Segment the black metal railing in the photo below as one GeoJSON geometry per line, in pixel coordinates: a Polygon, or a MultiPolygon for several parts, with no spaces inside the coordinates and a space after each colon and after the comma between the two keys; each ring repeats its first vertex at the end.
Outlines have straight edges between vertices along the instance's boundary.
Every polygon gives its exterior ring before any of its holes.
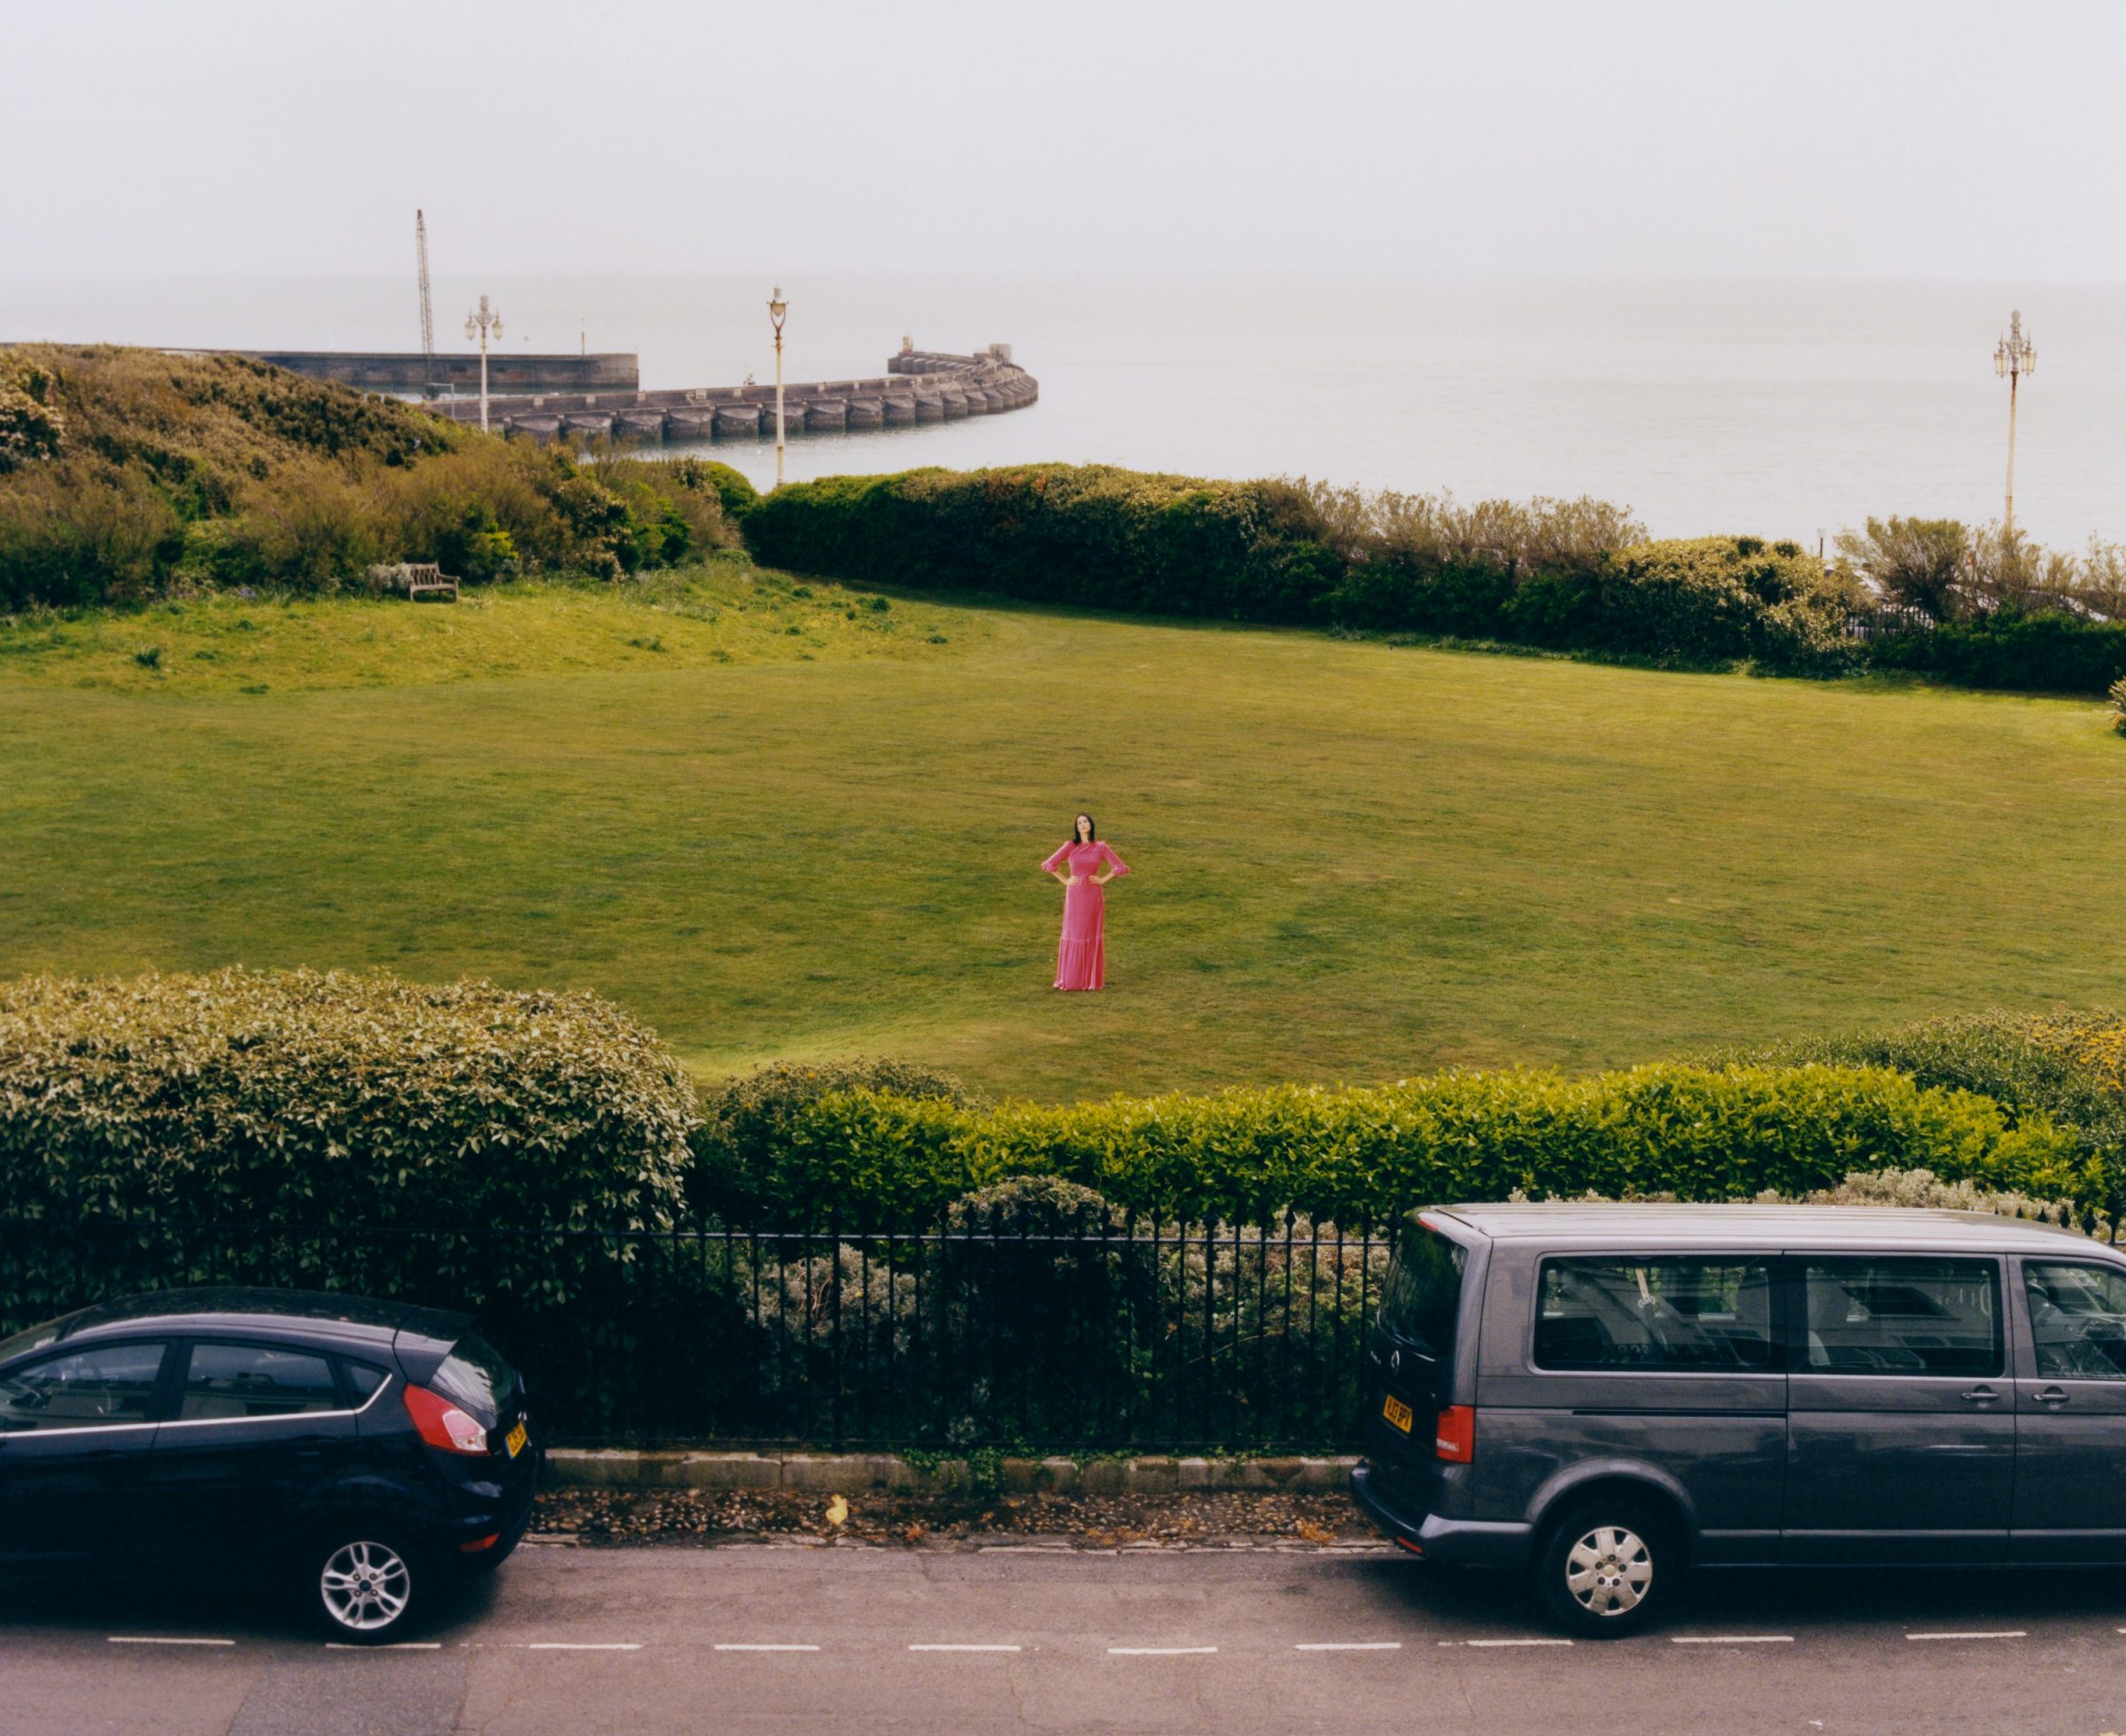
{"type": "Polygon", "coordinates": [[[1385,1231],[1287,1217],[1255,1227],[1100,1214],[956,1212],[923,1223],[791,1229],[710,1224],[660,1229],[523,1229],[182,1224],[74,1215],[0,1221],[0,1334],[108,1297],[146,1289],[223,1284],[333,1290],[468,1310],[524,1370],[551,1428],[570,1438],[971,1449],[1329,1449],[1350,1444],[1360,1415],[1364,1334],[1389,1257],[1385,1231]]]}

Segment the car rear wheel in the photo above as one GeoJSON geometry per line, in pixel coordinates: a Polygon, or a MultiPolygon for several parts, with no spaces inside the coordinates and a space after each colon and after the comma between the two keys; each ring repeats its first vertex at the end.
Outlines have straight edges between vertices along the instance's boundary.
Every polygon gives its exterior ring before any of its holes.
{"type": "Polygon", "coordinates": [[[1619,1638],[1641,1631],[1665,1603],[1681,1561],[1673,1527],[1649,1504],[1610,1497],[1576,1504],[1550,1531],[1535,1568],[1536,1589],[1551,1615],[1569,1631],[1593,1638],[1619,1638]]]}
{"type": "Polygon", "coordinates": [[[385,1531],[357,1525],[333,1531],[311,1554],[310,1582],[319,1616],[330,1638],[344,1643],[376,1644],[395,1637],[405,1630],[415,1608],[424,1606],[425,1571],[416,1554],[385,1531]]]}

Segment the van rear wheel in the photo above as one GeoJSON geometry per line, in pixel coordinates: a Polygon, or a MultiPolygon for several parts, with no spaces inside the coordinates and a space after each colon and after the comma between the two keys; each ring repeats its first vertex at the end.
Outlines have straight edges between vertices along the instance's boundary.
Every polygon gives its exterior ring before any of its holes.
{"type": "Polygon", "coordinates": [[[1621,1638],[1641,1631],[1664,1605],[1681,1563],[1674,1527],[1650,1504],[1619,1497],[1594,1499],[1575,1504],[1549,1531],[1535,1567],[1536,1589],[1550,1615],[1571,1633],[1594,1638],[1621,1638]]]}

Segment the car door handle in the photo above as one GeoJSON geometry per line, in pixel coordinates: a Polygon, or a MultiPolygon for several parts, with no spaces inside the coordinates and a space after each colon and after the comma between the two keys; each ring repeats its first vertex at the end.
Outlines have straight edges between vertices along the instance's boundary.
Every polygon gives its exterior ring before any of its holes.
{"type": "Polygon", "coordinates": [[[1989,1386],[1981,1385],[1967,1391],[1959,1396],[1967,1402],[1981,1404],[1996,1402],[2000,1395],[1996,1390],[1989,1386]]]}
{"type": "Polygon", "coordinates": [[[2068,1402],[2070,1395],[2064,1390],[2057,1386],[2049,1386],[2031,1395],[2035,1401],[2042,1405],[2057,1406],[2068,1402]]]}

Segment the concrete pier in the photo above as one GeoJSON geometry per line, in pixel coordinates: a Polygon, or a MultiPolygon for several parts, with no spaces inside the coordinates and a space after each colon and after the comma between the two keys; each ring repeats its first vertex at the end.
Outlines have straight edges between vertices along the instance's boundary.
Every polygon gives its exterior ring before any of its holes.
{"type": "MultiPolygon", "coordinates": [[[[885,376],[785,384],[786,437],[919,426],[1022,408],[1038,400],[1038,383],[1013,360],[1009,345],[995,345],[971,354],[925,352],[906,344],[888,363],[885,376]]],[[[597,436],[636,445],[770,439],[775,435],[774,387],[751,384],[679,390],[490,394],[491,423],[508,434],[540,439],[597,436]]],[[[435,413],[463,424],[478,422],[477,401],[446,399],[431,407],[435,413]]]]}

